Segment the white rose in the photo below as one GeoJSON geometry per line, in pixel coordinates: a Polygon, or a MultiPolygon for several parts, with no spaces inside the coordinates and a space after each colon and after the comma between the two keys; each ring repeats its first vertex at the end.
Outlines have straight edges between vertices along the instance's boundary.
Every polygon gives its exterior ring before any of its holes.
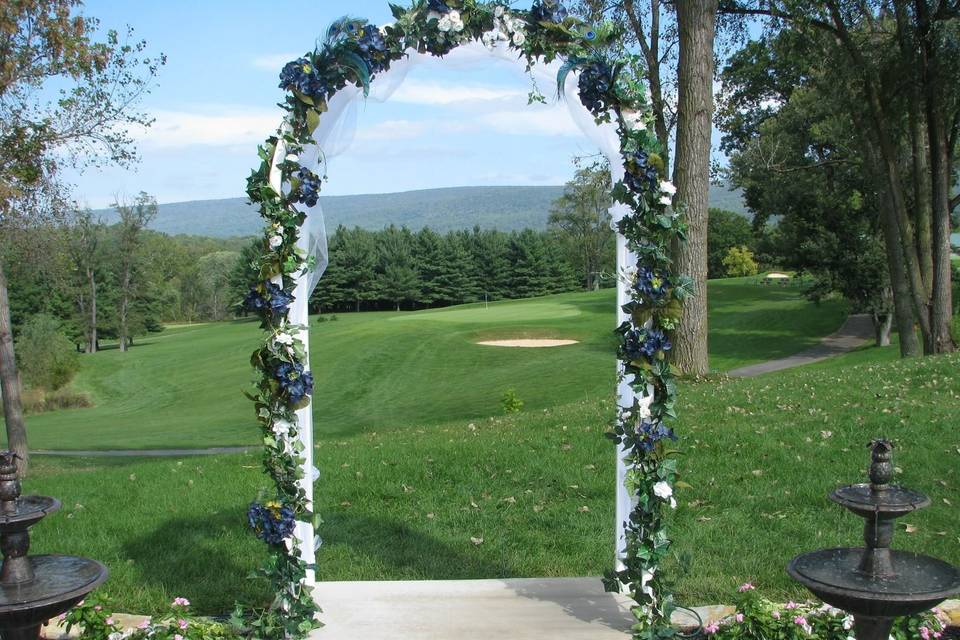
{"type": "Polygon", "coordinates": [[[455,22],[453,25],[453,30],[456,32],[461,32],[464,30],[465,26],[463,22],[459,21],[460,22],[455,22]]]}
{"type": "Polygon", "coordinates": [[[665,195],[660,198],[659,202],[664,205],[667,206],[671,206],[672,204],[672,199],[669,195],[665,195]]]}
{"type": "Polygon", "coordinates": [[[293,425],[289,422],[285,420],[277,420],[274,424],[272,429],[274,433],[278,436],[284,437],[288,436],[291,429],[293,425]]]}
{"type": "Polygon", "coordinates": [[[849,630],[853,628],[854,624],[854,620],[852,616],[847,616],[843,618],[842,626],[844,630],[849,630]]]}
{"type": "Polygon", "coordinates": [[[505,11],[504,7],[500,5],[499,5],[495,7],[494,11],[494,15],[498,18],[499,18],[503,16],[505,11]]]}
{"type": "Polygon", "coordinates": [[[455,10],[448,11],[447,17],[454,23],[461,22],[461,16],[459,12],[455,10]]]}
{"type": "Polygon", "coordinates": [[[438,27],[441,32],[449,32],[453,28],[453,24],[449,17],[445,16],[438,21],[438,27]]]}
{"type": "Polygon", "coordinates": [[[660,189],[661,191],[670,195],[675,195],[677,191],[676,187],[672,183],[668,181],[660,181],[660,189]]]}
{"type": "Polygon", "coordinates": [[[286,346],[292,346],[294,340],[293,336],[285,333],[281,333],[274,336],[274,341],[278,344],[286,346]]]}
{"type": "Polygon", "coordinates": [[[275,249],[281,246],[283,242],[283,238],[279,235],[272,235],[269,240],[269,244],[270,248],[275,249]]]}
{"type": "Polygon", "coordinates": [[[520,31],[514,33],[512,41],[514,45],[521,46],[524,44],[526,39],[524,33],[520,31]]]}
{"type": "Polygon", "coordinates": [[[673,490],[669,483],[663,481],[659,481],[654,485],[653,490],[654,494],[659,498],[663,500],[667,500],[673,496],[673,490]]]}

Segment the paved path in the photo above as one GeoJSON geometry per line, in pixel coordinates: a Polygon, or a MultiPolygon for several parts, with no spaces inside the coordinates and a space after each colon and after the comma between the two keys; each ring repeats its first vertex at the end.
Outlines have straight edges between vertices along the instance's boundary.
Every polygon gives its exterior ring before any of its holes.
{"type": "Polygon", "coordinates": [[[31,455],[71,456],[78,457],[177,457],[203,455],[217,455],[222,454],[245,453],[254,449],[254,447],[218,447],[205,449],[155,449],[133,450],[30,450],[31,455]]]}
{"type": "Polygon", "coordinates": [[[804,351],[785,358],[769,361],[732,370],[727,374],[733,377],[752,377],[767,373],[783,370],[817,362],[854,350],[875,337],[871,316],[865,314],[850,315],[844,324],[838,331],[823,339],[821,343],[804,351]]]}

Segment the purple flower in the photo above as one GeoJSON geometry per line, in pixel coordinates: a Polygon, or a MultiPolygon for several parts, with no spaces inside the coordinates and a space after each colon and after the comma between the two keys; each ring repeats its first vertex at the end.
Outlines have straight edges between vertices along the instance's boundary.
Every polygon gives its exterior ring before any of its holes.
{"type": "Polygon", "coordinates": [[[316,206],[322,184],[321,179],[313,172],[305,167],[301,167],[298,172],[297,177],[300,182],[297,201],[309,207],[316,206]]]}
{"type": "Polygon", "coordinates": [[[669,278],[662,272],[648,267],[644,267],[639,270],[634,288],[637,292],[641,294],[651,302],[656,302],[662,300],[667,293],[671,284],[669,278]]]}
{"type": "Polygon", "coordinates": [[[657,168],[648,162],[649,156],[647,152],[641,150],[629,155],[625,164],[626,174],[623,182],[633,191],[637,193],[642,193],[646,191],[657,191],[659,188],[659,174],[657,168]]]}
{"type": "Polygon", "coordinates": [[[274,376],[281,388],[287,395],[291,404],[298,404],[303,398],[312,393],[313,387],[313,381],[312,374],[304,370],[303,364],[298,363],[282,363],[275,369],[274,376]]]}
{"type": "Polygon", "coordinates": [[[641,350],[646,355],[651,358],[661,351],[665,352],[672,349],[672,344],[665,334],[660,329],[651,329],[646,332],[646,336],[641,350]]]}
{"type": "Polygon", "coordinates": [[[531,8],[530,13],[535,22],[549,22],[557,24],[564,22],[568,16],[568,10],[557,0],[535,0],[531,8]]]}
{"type": "Polygon", "coordinates": [[[648,329],[644,328],[627,330],[622,335],[619,356],[622,360],[631,361],[640,360],[642,356],[652,360],[658,353],[672,350],[672,344],[664,332],[658,329],[648,329]]]}
{"type": "Polygon", "coordinates": [[[610,103],[610,95],[614,81],[612,68],[605,62],[598,60],[590,63],[581,70],[578,82],[581,101],[588,110],[595,115],[599,115],[609,109],[610,103]]]}
{"type": "Polygon", "coordinates": [[[639,447],[648,453],[653,450],[657,442],[664,439],[678,440],[672,429],[668,428],[661,422],[652,423],[644,420],[637,426],[637,433],[639,440],[639,447]]]}
{"type": "Polygon", "coordinates": [[[275,502],[270,502],[266,504],[252,503],[249,508],[247,516],[249,525],[255,532],[258,538],[272,545],[280,545],[293,534],[295,523],[294,513],[292,509],[275,502]]]}
{"type": "Polygon", "coordinates": [[[287,293],[277,285],[268,281],[262,285],[258,285],[253,288],[244,299],[243,305],[245,309],[252,311],[265,311],[269,310],[274,317],[280,317],[286,314],[294,299],[291,295],[287,293]]]}
{"type": "Polygon", "coordinates": [[[326,80],[321,77],[318,69],[308,58],[303,57],[286,64],[281,72],[279,87],[286,90],[295,90],[319,101],[324,101],[332,91],[326,80]]]}
{"type": "Polygon", "coordinates": [[[430,10],[438,12],[444,14],[448,13],[450,9],[447,5],[444,0],[427,0],[427,4],[430,10]]]}
{"type": "Polygon", "coordinates": [[[378,27],[367,25],[360,30],[360,34],[357,40],[357,44],[361,52],[361,56],[368,66],[371,73],[376,73],[383,70],[389,63],[388,51],[386,43],[378,27]]]}

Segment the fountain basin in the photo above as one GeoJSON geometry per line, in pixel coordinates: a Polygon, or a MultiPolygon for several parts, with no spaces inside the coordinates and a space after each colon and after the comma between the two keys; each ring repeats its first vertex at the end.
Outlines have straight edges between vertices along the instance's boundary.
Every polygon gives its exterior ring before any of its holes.
{"type": "Polygon", "coordinates": [[[896,518],[907,514],[930,505],[930,498],[920,493],[900,486],[892,485],[880,491],[873,490],[868,482],[839,488],[829,495],[830,499],[851,511],[862,517],[871,517],[875,515],[888,518],[896,518]]]}
{"type": "Polygon", "coordinates": [[[12,530],[28,528],[49,514],[58,511],[61,507],[61,502],[55,498],[44,496],[26,496],[17,498],[12,504],[12,511],[7,507],[0,511],[0,533],[12,530]]]}
{"type": "Polygon", "coordinates": [[[890,550],[891,558],[896,573],[892,576],[882,578],[868,575],[858,569],[866,550],[862,548],[830,548],[803,554],[793,559],[787,567],[788,573],[826,603],[857,616],[889,618],[916,614],[930,609],[949,597],[960,593],[960,571],[948,563],[928,556],[900,550],[890,550]]]}
{"type": "Polygon", "coordinates": [[[0,629],[5,640],[20,638],[37,637],[41,624],[70,609],[108,578],[108,569],[97,561],[78,557],[58,555],[29,556],[35,578],[28,582],[16,584],[0,584],[0,629]]]}

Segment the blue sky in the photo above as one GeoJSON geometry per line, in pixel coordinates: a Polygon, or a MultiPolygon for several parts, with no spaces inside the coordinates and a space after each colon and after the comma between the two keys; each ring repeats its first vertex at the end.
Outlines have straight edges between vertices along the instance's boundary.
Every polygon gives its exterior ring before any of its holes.
{"type": "MultiPolygon", "coordinates": [[[[146,191],[164,202],[243,196],[245,178],[256,161],[256,145],[275,129],[283,113],[274,105],[284,97],[276,79],[284,62],[313,48],[316,39],[334,19],[348,13],[381,24],[391,21],[386,0],[314,0],[310,2],[268,2],[209,0],[150,2],[87,0],[83,13],[100,18],[103,28],[134,27],[138,36],[147,39],[151,52],[165,52],[169,63],[159,71],[158,85],[141,106],[157,120],[151,131],[138,135],[141,164],[130,170],[93,170],[73,178],[79,203],[94,207],[108,206],[115,196],[146,191]]],[[[347,152],[330,162],[326,195],[387,192],[448,186],[561,184],[572,175],[571,157],[597,152],[577,130],[562,107],[527,108],[528,79],[509,66],[490,65],[467,71],[444,66],[444,60],[413,69],[393,98],[385,103],[368,103],[359,107],[357,139],[347,152]]]]}

